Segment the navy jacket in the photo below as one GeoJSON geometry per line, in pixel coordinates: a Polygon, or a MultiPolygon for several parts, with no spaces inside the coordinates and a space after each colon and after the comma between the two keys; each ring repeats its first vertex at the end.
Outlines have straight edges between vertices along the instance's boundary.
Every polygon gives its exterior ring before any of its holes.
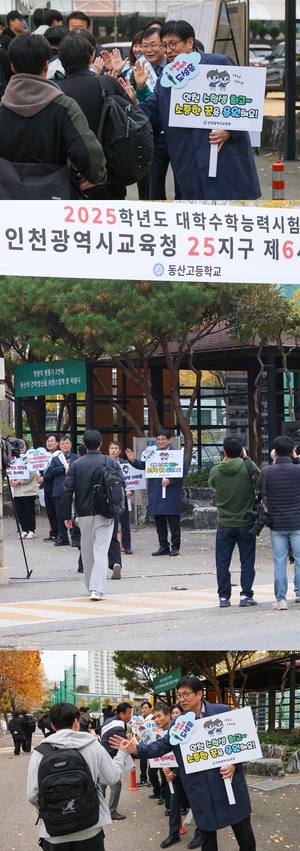
{"type": "MultiPolygon", "coordinates": [[[[186,473],[186,469],[184,464],[184,476],[181,478],[171,478],[170,483],[166,488],[166,497],[162,499],[162,479],[148,479],[148,506],[149,514],[154,515],[180,515],[181,511],[183,483],[183,480],[186,473]]],[[[138,469],[145,469],[145,462],[136,460],[131,465],[138,469]]],[[[170,449],[175,449],[175,447],[170,446],[170,449]]]]}
{"type": "Polygon", "coordinates": [[[279,456],[273,465],[263,468],[257,481],[257,486],[263,493],[266,492],[268,512],[272,521],[272,530],[277,531],[289,531],[300,530],[300,463],[294,463],[293,458],[286,456],[279,456]]]}
{"type": "MultiPolygon", "coordinates": [[[[63,465],[59,459],[59,456],[55,456],[52,460],[49,468],[45,471],[44,482],[48,483],[52,482],[52,497],[60,497],[65,477],[65,469],[63,465]]],[[[71,465],[78,457],[76,453],[71,452],[69,457],[71,465]]]]}
{"type": "MultiPolygon", "coordinates": [[[[170,746],[169,737],[170,727],[167,734],[156,742],[149,745],[138,745],[138,758],[152,758],[173,750],[180,769],[180,776],[190,804],[197,827],[205,831],[214,831],[237,823],[251,814],[251,804],[242,764],[237,764],[232,783],[236,803],[229,805],[225,785],[219,770],[215,769],[187,774],[184,769],[181,753],[180,745],[170,746]]],[[[204,700],[206,717],[231,711],[229,705],[211,704],[204,700]]]]}
{"type": "MultiPolygon", "coordinates": [[[[169,127],[168,124],[171,89],[161,86],[159,78],[154,91],[140,106],[154,125],[159,118],[163,128],[172,166],[180,188],[182,200],[213,200],[256,199],[261,196],[261,192],[250,141],[249,134],[244,131],[230,131],[230,137],[224,144],[218,156],[217,178],[208,178],[210,149],[209,136],[211,130],[169,127]]],[[[201,53],[201,64],[235,65],[231,59],[224,55],[201,53]]]]}
{"type": "Polygon", "coordinates": [[[101,744],[113,759],[117,753],[116,749],[112,748],[109,743],[109,740],[111,736],[117,735],[127,740],[126,729],[126,725],[124,721],[117,715],[112,718],[107,718],[104,723],[102,728],[101,735],[101,744]]]}

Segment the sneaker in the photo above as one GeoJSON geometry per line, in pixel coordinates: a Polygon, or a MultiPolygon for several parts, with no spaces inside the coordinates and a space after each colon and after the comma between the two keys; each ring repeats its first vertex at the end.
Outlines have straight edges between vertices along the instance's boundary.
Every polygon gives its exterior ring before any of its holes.
{"type": "Polygon", "coordinates": [[[36,538],[36,533],[32,531],[29,532],[25,535],[26,539],[32,539],[36,538]]]}
{"type": "Polygon", "coordinates": [[[113,566],[112,575],[111,579],[113,580],[117,580],[121,579],[121,565],[117,563],[116,562],[113,566]]]}
{"type": "Polygon", "coordinates": [[[231,604],[229,599],[225,598],[220,598],[219,601],[219,606],[222,607],[230,607],[231,604]]]}
{"type": "Polygon", "coordinates": [[[300,597],[296,596],[295,598],[295,602],[298,603],[300,603],[300,597]]]}
{"type": "Polygon", "coordinates": [[[91,591],[90,594],[90,600],[93,601],[100,601],[104,599],[103,595],[95,591],[91,591]]]}
{"type": "Polygon", "coordinates": [[[133,552],[131,548],[129,547],[130,548],[126,548],[122,551],[126,554],[129,555],[133,554],[133,552]]]}
{"type": "Polygon", "coordinates": [[[21,538],[27,538],[28,532],[22,531],[21,534],[21,538]]]}
{"type": "Polygon", "coordinates": [[[257,604],[257,603],[253,598],[245,597],[241,597],[240,600],[239,606],[241,607],[245,607],[256,606],[257,604]]]}
{"type": "Polygon", "coordinates": [[[284,599],[282,599],[277,601],[272,605],[272,609],[275,610],[286,610],[288,609],[288,605],[286,600],[284,599]]]}

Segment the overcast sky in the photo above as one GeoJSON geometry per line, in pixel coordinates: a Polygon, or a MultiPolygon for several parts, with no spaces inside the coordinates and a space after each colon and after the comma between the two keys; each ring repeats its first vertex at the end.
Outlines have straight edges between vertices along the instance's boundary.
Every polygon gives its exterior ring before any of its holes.
{"type": "Polygon", "coordinates": [[[65,667],[71,667],[73,660],[73,654],[76,653],[77,667],[88,669],[88,651],[71,651],[46,651],[42,653],[42,663],[47,677],[50,681],[55,680],[58,682],[64,678],[64,673],[65,667]]]}

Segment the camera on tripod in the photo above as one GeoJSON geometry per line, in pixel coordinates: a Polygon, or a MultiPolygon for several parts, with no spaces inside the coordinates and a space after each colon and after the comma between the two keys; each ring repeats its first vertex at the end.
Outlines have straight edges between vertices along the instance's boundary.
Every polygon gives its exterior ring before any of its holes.
{"type": "Polygon", "coordinates": [[[2,475],[5,479],[7,469],[13,459],[20,457],[20,450],[24,445],[24,441],[13,437],[8,436],[1,438],[2,467],[2,475]]]}
{"type": "Polygon", "coordinates": [[[256,536],[258,537],[264,527],[271,528],[272,526],[272,520],[269,515],[267,509],[262,499],[258,505],[258,507],[254,510],[246,510],[242,516],[243,519],[247,520],[248,518],[255,521],[250,531],[256,536]]]}

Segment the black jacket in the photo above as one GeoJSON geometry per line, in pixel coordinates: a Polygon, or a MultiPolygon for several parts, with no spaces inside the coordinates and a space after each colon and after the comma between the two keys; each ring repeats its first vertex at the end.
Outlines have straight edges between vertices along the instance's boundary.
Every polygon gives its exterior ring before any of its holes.
{"type": "Polygon", "coordinates": [[[63,94],[59,86],[39,76],[28,74],[16,74],[10,79],[0,104],[0,156],[12,162],[23,162],[34,159],[49,164],[66,165],[68,158],[80,173],[92,183],[103,184],[106,180],[105,160],[102,147],[89,128],[85,117],[75,101],[63,94]]]}
{"type": "Polygon", "coordinates": [[[10,732],[14,739],[21,741],[26,739],[26,722],[21,718],[16,717],[10,720],[8,724],[8,728],[10,732]]]}
{"type": "Polygon", "coordinates": [[[15,34],[12,31],[10,27],[5,27],[0,38],[0,46],[3,50],[7,51],[10,44],[13,38],[15,38],[15,34]]]}
{"type": "Polygon", "coordinates": [[[65,477],[61,495],[61,511],[63,519],[71,519],[71,505],[73,492],[75,494],[76,512],[78,516],[93,516],[93,487],[98,481],[101,468],[104,464],[104,458],[106,465],[118,470],[120,469],[119,464],[109,456],[105,456],[98,450],[88,451],[86,455],[77,459],[70,467],[68,472],[65,477]]]}
{"type": "Polygon", "coordinates": [[[272,530],[279,531],[300,530],[300,465],[294,463],[291,457],[285,456],[277,458],[275,464],[264,468],[261,472],[256,484],[259,489],[266,493],[268,510],[272,523],[272,530]]]}

